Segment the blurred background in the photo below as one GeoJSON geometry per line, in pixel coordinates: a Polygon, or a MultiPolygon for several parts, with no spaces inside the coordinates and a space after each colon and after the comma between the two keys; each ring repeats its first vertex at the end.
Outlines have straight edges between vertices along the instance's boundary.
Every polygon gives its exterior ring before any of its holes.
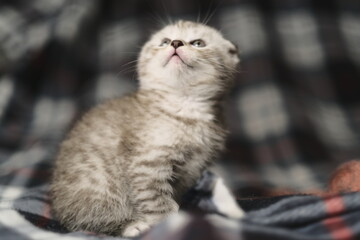
{"type": "Polygon", "coordinates": [[[268,0],[264,1],[226,0],[197,1],[189,0],[126,1],[110,0],[2,0],[0,4],[0,175],[21,168],[34,166],[46,172],[51,168],[57,145],[73,121],[89,108],[106,99],[134,91],[137,87],[135,70],[137,54],[151,33],[165,25],[171,19],[208,20],[208,24],[220,30],[229,39],[239,46],[241,59],[241,68],[226,104],[226,117],[231,134],[227,142],[228,150],[222,158],[223,165],[227,167],[233,188],[240,191],[245,197],[263,194],[262,189],[280,188],[302,191],[324,187],[332,171],[343,162],[360,157],[360,2],[356,0],[268,0]]]}

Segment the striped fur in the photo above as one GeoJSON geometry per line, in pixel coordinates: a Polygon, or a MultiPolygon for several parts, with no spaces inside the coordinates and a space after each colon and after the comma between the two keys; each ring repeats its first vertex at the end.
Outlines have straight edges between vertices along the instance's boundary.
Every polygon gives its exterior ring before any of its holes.
{"type": "Polygon", "coordinates": [[[61,145],[56,161],[51,189],[53,211],[57,218],[70,230],[84,230],[115,235],[136,236],[169,215],[176,213],[182,193],[192,186],[203,171],[224,147],[225,132],[220,116],[220,101],[231,84],[232,75],[239,60],[234,51],[235,47],[215,30],[197,23],[181,21],[166,27],[152,36],[140,53],[138,67],[140,86],[138,91],[128,96],[108,101],[94,108],[84,115],[71,131],[61,145]],[[182,40],[185,44],[177,49],[183,62],[171,59],[165,63],[173,46],[158,47],[163,37],[182,40]],[[202,48],[195,48],[190,45],[191,40],[202,38],[208,46],[202,48]]]}

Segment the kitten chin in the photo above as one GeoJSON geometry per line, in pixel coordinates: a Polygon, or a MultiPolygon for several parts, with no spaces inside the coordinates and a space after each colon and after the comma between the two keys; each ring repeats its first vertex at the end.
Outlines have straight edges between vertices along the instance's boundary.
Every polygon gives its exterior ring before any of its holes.
{"type": "Polygon", "coordinates": [[[168,216],[177,213],[182,194],[194,184],[203,170],[207,168],[223,149],[226,133],[221,120],[219,102],[230,84],[239,60],[234,46],[213,28],[197,23],[185,21],[180,21],[166,27],[154,34],[142,49],[139,57],[138,72],[140,83],[139,90],[125,97],[110,100],[93,108],[78,121],[61,144],[56,158],[50,192],[53,212],[62,224],[71,230],[82,230],[130,237],[138,235],[168,216]]]}

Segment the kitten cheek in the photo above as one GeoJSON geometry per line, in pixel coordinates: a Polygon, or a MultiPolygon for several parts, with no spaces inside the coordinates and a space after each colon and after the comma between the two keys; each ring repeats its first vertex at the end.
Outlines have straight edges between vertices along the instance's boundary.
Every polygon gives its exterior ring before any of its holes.
{"type": "Polygon", "coordinates": [[[181,49],[177,50],[178,53],[181,58],[186,62],[191,65],[193,65],[199,57],[196,53],[188,49],[181,49]]]}
{"type": "Polygon", "coordinates": [[[235,68],[240,62],[240,58],[236,55],[232,56],[231,56],[230,60],[230,64],[232,64],[235,68]]]}
{"type": "Polygon", "coordinates": [[[188,54],[184,51],[179,49],[179,50],[176,51],[179,56],[180,56],[183,61],[187,62],[189,57],[188,58],[188,54]]]}

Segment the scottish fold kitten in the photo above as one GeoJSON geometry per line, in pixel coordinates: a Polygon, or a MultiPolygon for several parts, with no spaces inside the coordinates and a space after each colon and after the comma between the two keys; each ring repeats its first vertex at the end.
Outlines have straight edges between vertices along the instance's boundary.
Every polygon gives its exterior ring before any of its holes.
{"type": "Polygon", "coordinates": [[[136,236],[169,215],[176,213],[179,207],[179,201],[183,193],[192,186],[202,173],[212,162],[223,149],[226,133],[221,120],[220,102],[232,81],[233,74],[239,61],[236,47],[213,28],[198,23],[187,21],[179,21],[156,32],[142,48],[138,62],[139,90],[130,95],[105,102],[86,113],[69,133],[61,145],[56,159],[50,191],[53,212],[62,224],[71,230],[84,230],[128,237],[136,236]]]}

